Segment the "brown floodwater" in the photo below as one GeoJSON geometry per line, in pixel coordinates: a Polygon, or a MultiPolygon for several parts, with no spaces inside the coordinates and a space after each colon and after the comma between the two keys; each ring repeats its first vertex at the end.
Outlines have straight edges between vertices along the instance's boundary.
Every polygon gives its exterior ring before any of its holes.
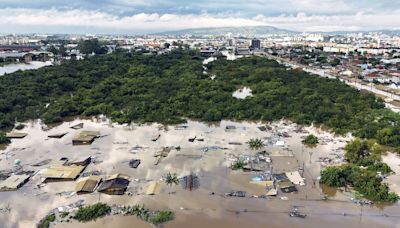
{"type": "MultiPolygon", "coordinates": [[[[1,228],[32,227],[51,210],[83,199],[87,205],[97,202],[128,205],[143,204],[153,210],[173,210],[176,214],[175,220],[167,223],[163,227],[322,227],[396,227],[399,222],[400,209],[397,204],[384,207],[367,206],[361,207],[350,202],[349,197],[338,192],[334,195],[332,189],[321,188],[317,183],[321,166],[317,161],[320,156],[326,156],[334,150],[345,145],[343,138],[335,138],[329,133],[317,129],[307,128],[320,137],[332,138],[332,142],[312,148],[308,148],[302,145],[301,140],[307,133],[294,133],[294,124],[270,123],[273,129],[286,130],[292,137],[278,139],[285,142],[285,148],[293,153],[294,157],[272,157],[273,172],[283,172],[304,169],[301,173],[306,179],[306,186],[300,186],[298,194],[281,194],[277,197],[269,199],[251,198],[251,196],[265,194],[264,187],[250,183],[250,179],[256,174],[230,170],[229,155],[254,154],[245,143],[252,138],[264,138],[272,136],[272,131],[259,131],[260,123],[222,121],[218,124],[211,124],[189,121],[185,130],[177,130],[172,126],[167,127],[157,124],[124,126],[113,124],[108,119],[75,119],[43,131],[39,121],[26,123],[27,127],[21,131],[29,134],[23,139],[13,139],[11,144],[0,154],[0,164],[1,170],[15,169],[15,160],[20,160],[22,170],[39,172],[47,166],[31,166],[46,159],[59,160],[62,156],[72,160],[92,156],[97,162],[90,164],[84,172],[100,171],[103,176],[120,172],[131,176],[131,183],[127,191],[133,195],[113,196],[96,193],[83,195],[73,194],[76,181],[49,183],[39,189],[37,185],[41,183],[40,173],[35,174],[27,184],[16,192],[0,192],[0,209],[8,205],[12,210],[8,213],[0,213],[1,228]],[[177,173],[180,177],[192,173],[199,175],[200,187],[190,192],[178,186],[168,187],[159,180],[168,172],[177,173]],[[82,146],[72,146],[71,139],[82,130],[73,130],[69,127],[79,123],[84,123],[84,130],[100,131],[103,137],[96,139],[92,145],[82,146]],[[181,151],[173,150],[158,165],[154,165],[154,153],[167,146],[181,146],[181,151]],[[159,181],[162,189],[159,194],[152,196],[144,195],[150,181],[159,181]],[[307,219],[289,218],[288,213],[294,206],[298,206],[300,211],[307,214],[307,219]],[[233,190],[247,191],[248,198],[227,198],[223,194],[233,190]],[[141,165],[136,169],[130,168],[127,162],[131,159],[141,159],[141,165]],[[47,135],[68,132],[62,139],[49,139],[47,135]],[[217,146],[225,149],[211,150],[204,152],[200,149],[206,146],[217,146]],[[225,130],[226,125],[236,125],[236,130],[225,130]],[[195,136],[204,140],[192,142],[187,141],[195,136]],[[154,142],[150,139],[156,134],[161,134],[160,138],[154,142]],[[321,200],[324,194],[331,196],[329,201],[321,200]],[[134,146],[142,146],[143,150],[131,151],[134,146]],[[284,201],[281,196],[288,197],[284,201]]],[[[134,217],[122,216],[109,216],[90,223],[77,223],[57,224],[56,227],[74,228],[87,227],[151,227],[134,217]]],[[[274,150],[276,146],[267,146],[266,150],[274,150]]]]}

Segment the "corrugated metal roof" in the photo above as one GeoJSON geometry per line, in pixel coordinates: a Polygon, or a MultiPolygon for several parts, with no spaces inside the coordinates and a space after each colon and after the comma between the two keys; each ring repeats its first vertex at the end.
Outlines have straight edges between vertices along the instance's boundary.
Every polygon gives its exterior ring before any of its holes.
{"type": "Polygon", "coordinates": [[[25,183],[30,176],[28,175],[15,175],[11,176],[2,182],[0,184],[0,190],[15,190],[17,189],[25,183]]]}
{"type": "Polygon", "coordinates": [[[63,179],[76,179],[80,173],[84,170],[85,166],[53,166],[43,170],[43,171],[40,175],[46,178],[63,179]]]}
{"type": "Polygon", "coordinates": [[[287,172],[285,173],[288,178],[293,184],[300,185],[304,185],[304,179],[303,179],[298,171],[293,171],[295,172],[287,172]]]}
{"type": "Polygon", "coordinates": [[[91,176],[84,178],[78,181],[75,188],[76,192],[93,192],[98,184],[101,180],[101,177],[99,176],[91,176]]]}
{"type": "Polygon", "coordinates": [[[118,178],[129,179],[130,179],[130,176],[124,174],[118,173],[116,174],[114,174],[110,176],[108,176],[106,180],[110,180],[118,178]]]}

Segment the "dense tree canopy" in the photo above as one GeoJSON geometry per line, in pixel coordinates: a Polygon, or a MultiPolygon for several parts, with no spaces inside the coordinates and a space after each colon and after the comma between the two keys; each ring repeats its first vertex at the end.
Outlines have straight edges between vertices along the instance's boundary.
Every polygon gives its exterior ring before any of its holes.
{"type": "Polygon", "coordinates": [[[138,53],[117,52],[113,54],[96,56],[80,61],[71,60],[62,65],[27,71],[21,71],[0,77],[0,128],[13,126],[14,122],[37,118],[41,118],[47,123],[60,121],[66,116],[104,114],[119,122],[157,122],[171,124],[181,122],[186,118],[208,121],[218,121],[222,119],[243,120],[257,120],[270,121],[285,118],[301,124],[322,124],[332,129],[337,133],[353,132],[356,136],[363,138],[375,138],[380,143],[393,146],[400,146],[399,142],[400,116],[384,108],[383,102],[371,94],[358,91],[337,80],[321,78],[299,70],[289,70],[274,61],[258,57],[243,58],[235,61],[229,61],[221,58],[207,65],[209,73],[203,74],[202,60],[195,51],[177,50],[168,55],[145,55],[138,53]],[[232,97],[234,91],[245,86],[250,87],[254,95],[243,100],[232,97]],[[217,75],[213,81],[209,75],[217,75]]]}
{"type": "Polygon", "coordinates": [[[80,52],[84,54],[90,54],[94,53],[95,54],[105,54],[107,51],[107,49],[101,45],[98,39],[91,39],[89,40],[82,40],[78,43],[78,47],[77,47],[80,52]]]}
{"type": "Polygon", "coordinates": [[[390,202],[392,203],[397,201],[399,197],[394,193],[389,191],[387,184],[383,184],[381,179],[377,176],[375,171],[370,170],[366,169],[362,169],[354,164],[349,164],[338,167],[331,167],[327,168],[321,172],[321,177],[320,182],[329,186],[334,187],[344,187],[348,185],[353,186],[355,190],[362,194],[366,198],[372,201],[379,202],[390,202]]]}

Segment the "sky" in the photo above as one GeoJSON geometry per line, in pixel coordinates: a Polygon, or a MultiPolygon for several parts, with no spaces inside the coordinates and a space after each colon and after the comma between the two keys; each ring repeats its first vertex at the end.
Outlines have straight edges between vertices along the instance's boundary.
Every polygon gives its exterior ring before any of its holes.
{"type": "Polygon", "coordinates": [[[274,26],[278,28],[304,32],[319,31],[323,32],[334,31],[358,31],[363,30],[400,29],[400,0],[194,0],[58,0],[0,0],[0,33],[6,34],[13,33],[68,33],[91,34],[148,34],[158,32],[194,28],[222,27],[235,26],[256,26],[261,25],[274,26]]]}

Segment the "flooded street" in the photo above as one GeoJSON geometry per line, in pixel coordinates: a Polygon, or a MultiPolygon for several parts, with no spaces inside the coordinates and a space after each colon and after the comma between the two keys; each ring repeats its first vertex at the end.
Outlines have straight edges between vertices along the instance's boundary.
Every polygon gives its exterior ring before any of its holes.
{"type": "MultiPolygon", "coordinates": [[[[144,204],[152,210],[170,210],[175,212],[175,220],[167,223],[163,227],[242,227],[250,224],[254,227],[398,227],[400,210],[397,204],[387,207],[365,206],[361,207],[351,202],[348,195],[326,189],[329,200],[324,201],[324,194],[318,183],[319,171],[328,163],[326,158],[321,163],[321,158],[334,157],[328,161],[341,163],[338,158],[342,155],[344,146],[350,137],[335,137],[329,133],[310,126],[299,131],[299,126],[290,123],[276,122],[268,124],[224,121],[215,125],[192,121],[180,126],[163,126],[158,124],[124,126],[113,124],[108,119],[96,119],[88,120],[76,119],[44,131],[38,121],[28,123],[26,128],[20,131],[28,134],[24,139],[13,139],[11,144],[0,154],[0,170],[23,171],[34,171],[35,173],[25,185],[16,191],[8,192],[0,192],[0,208],[9,207],[10,212],[0,212],[0,220],[4,228],[35,227],[36,223],[54,209],[82,200],[87,204],[101,202],[125,205],[144,204]],[[92,156],[92,163],[87,166],[82,175],[95,172],[103,177],[117,173],[130,175],[130,184],[125,195],[119,196],[96,193],[80,195],[75,194],[76,181],[57,182],[42,184],[42,170],[63,158],[67,158],[71,161],[84,158],[92,156]],[[297,171],[305,178],[305,186],[296,186],[299,193],[280,193],[275,197],[258,197],[266,193],[265,186],[249,182],[259,173],[254,172],[232,171],[230,167],[233,157],[253,155],[257,152],[249,149],[248,141],[252,138],[262,138],[265,144],[262,150],[271,151],[271,161],[273,173],[297,171]],[[183,189],[181,185],[168,186],[161,180],[167,172],[176,173],[181,177],[192,174],[198,175],[199,186],[191,191],[183,189]],[[72,145],[73,138],[83,130],[88,131],[99,131],[101,136],[90,145],[72,145]],[[310,133],[317,135],[321,143],[317,147],[309,148],[303,145],[301,140],[310,133]],[[288,212],[295,206],[308,216],[304,219],[288,217],[288,212]],[[150,183],[156,181],[160,184],[160,191],[153,195],[147,195],[146,191],[150,183]],[[154,154],[166,147],[172,148],[168,155],[160,159],[156,166],[154,154]],[[224,194],[233,191],[246,191],[246,197],[228,197],[224,194]],[[140,159],[141,163],[136,169],[129,167],[130,159],[140,159]],[[47,135],[67,133],[62,139],[48,138],[47,135]],[[83,128],[76,130],[69,128],[83,122],[83,128]]],[[[114,227],[150,227],[152,226],[132,216],[119,216],[108,217],[87,223],[59,223],[55,227],[71,228],[114,227]]]]}

